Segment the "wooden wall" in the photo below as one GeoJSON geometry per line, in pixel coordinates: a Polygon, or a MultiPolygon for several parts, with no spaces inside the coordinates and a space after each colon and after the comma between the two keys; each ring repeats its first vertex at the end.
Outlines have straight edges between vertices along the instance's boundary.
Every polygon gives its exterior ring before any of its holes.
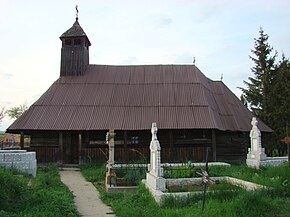
{"type": "MultiPolygon", "coordinates": [[[[189,161],[196,162],[204,162],[206,157],[206,148],[211,147],[209,158],[212,162],[216,158],[217,161],[234,162],[240,163],[245,161],[246,157],[247,149],[249,142],[247,133],[235,132],[226,132],[207,130],[158,130],[158,139],[161,145],[161,158],[162,162],[185,162],[189,161]],[[216,153],[213,147],[214,143],[216,147],[216,153]]],[[[98,160],[107,160],[108,152],[108,147],[105,141],[106,131],[87,131],[83,132],[71,131],[65,131],[63,132],[35,132],[31,133],[31,147],[28,149],[36,151],[38,162],[53,162],[72,163],[87,162],[85,163],[95,162],[98,160]],[[81,136],[81,147],[79,144],[81,136]],[[59,144],[62,140],[62,146],[59,144]]],[[[146,159],[149,163],[149,147],[151,139],[151,133],[148,129],[147,131],[116,131],[115,144],[115,160],[118,162],[125,162],[140,161],[146,159]]]]}

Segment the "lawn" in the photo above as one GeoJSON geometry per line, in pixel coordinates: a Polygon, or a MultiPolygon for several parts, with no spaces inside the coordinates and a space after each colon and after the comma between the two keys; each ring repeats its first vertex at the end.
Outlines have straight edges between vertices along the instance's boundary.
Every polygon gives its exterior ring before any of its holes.
{"type": "Polygon", "coordinates": [[[82,165],[81,170],[86,179],[94,184],[100,192],[102,200],[109,205],[110,205],[118,217],[174,217],[201,216],[244,217],[253,216],[274,217],[285,217],[289,216],[290,210],[290,168],[288,164],[283,165],[279,167],[266,167],[259,169],[251,169],[244,165],[236,166],[235,165],[229,168],[221,167],[214,167],[210,168],[210,174],[218,176],[225,175],[243,179],[265,185],[271,187],[268,189],[249,192],[244,190],[232,191],[208,192],[207,199],[203,216],[201,212],[202,202],[202,195],[192,195],[186,198],[177,198],[167,197],[159,207],[149,192],[142,183],[139,186],[137,192],[133,193],[108,193],[104,191],[105,164],[100,163],[96,165],[82,165]]]}
{"type": "Polygon", "coordinates": [[[38,168],[37,177],[33,179],[27,175],[21,174],[15,171],[7,170],[0,168],[0,217],[41,217],[75,217],[79,216],[73,202],[73,197],[71,193],[65,185],[60,180],[58,168],[54,166],[50,166],[48,167],[38,168]]]}

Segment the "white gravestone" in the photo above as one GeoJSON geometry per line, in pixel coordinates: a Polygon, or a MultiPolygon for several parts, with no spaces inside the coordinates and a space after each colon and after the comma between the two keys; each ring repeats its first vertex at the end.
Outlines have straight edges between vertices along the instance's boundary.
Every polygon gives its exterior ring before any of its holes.
{"type": "Polygon", "coordinates": [[[160,144],[157,138],[157,131],[158,131],[156,123],[152,123],[151,134],[152,132],[152,139],[150,143],[150,165],[148,165],[148,167],[149,173],[147,173],[146,180],[148,187],[153,188],[151,189],[155,190],[165,191],[165,180],[163,177],[163,169],[161,166],[161,149],[160,144]]]}
{"type": "Polygon", "coordinates": [[[260,162],[266,160],[267,156],[266,156],[264,148],[262,148],[261,141],[261,133],[257,126],[258,122],[255,117],[253,117],[251,122],[252,126],[250,133],[251,148],[248,149],[247,159],[246,162],[248,166],[255,167],[259,168],[260,164],[260,162]]]}

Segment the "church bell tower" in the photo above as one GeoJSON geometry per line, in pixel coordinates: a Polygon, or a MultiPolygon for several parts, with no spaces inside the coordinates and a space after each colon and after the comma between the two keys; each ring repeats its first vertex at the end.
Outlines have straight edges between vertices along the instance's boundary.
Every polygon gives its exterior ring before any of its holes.
{"type": "Polygon", "coordinates": [[[71,28],[69,29],[60,36],[60,40],[62,41],[61,56],[61,61],[60,76],[80,76],[84,74],[89,64],[89,47],[91,44],[87,36],[84,31],[81,27],[78,21],[78,9],[76,19],[76,20],[71,28]]]}

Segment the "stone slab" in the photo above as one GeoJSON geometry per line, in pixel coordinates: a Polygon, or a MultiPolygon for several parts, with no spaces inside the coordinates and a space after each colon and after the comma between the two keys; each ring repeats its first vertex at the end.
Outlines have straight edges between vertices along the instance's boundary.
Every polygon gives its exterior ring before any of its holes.
{"type": "Polygon", "coordinates": [[[153,175],[149,173],[147,173],[146,176],[146,181],[147,185],[151,187],[152,189],[156,190],[165,191],[166,189],[166,179],[165,179],[162,177],[156,177],[153,175]]]}

